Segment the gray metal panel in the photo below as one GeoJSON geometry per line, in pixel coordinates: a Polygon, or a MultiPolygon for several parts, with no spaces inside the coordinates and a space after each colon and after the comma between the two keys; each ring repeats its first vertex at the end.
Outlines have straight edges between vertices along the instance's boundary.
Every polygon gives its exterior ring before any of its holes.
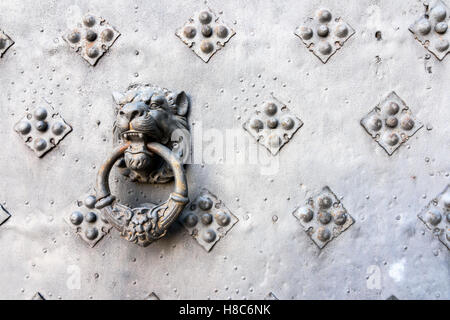
{"type": "MultiPolygon", "coordinates": [[[[414,37],[408,29],[425,11],[421,1],[330,1],[208,1],[208,5],[237,33],[205,64],[174,33],[195,13],[205,7],[202,1],[77,1],[12,1],[0,2],[1,28],[15,43],[0,59],[1,106],[0,131],[3,147],[0,157],[0,201],[12,216],[0,228],[0,298],[30,299],[38,292],[46,299],[144,299],[153,293],[161,299],[206,298],[260,299],[269,295],[282,299],[385,299],[393,295],[400,299],[450,299],[449,251],[416,215],[449,184],[449,106],[450,56],[438,61],[414,37]],[[124,91],[131,82],[150,83],[187,92],[191,98],[190,124],[193,135],[194,161],[203,147],[205,162],[186,166],[191,201],[205,188],[217,196],[239,220],[210,252],[205,251],[180,224],[175,224],[167,236],[144,249],[124,240],[112,229],[93,249],[79,238],[64,220],[69,215],[68,208],[94,186],[97,169],[113,148],[112,130],[115,106],[110,94],[114,91],[124,91]],[[365,132],[359,121],[391,91],[395,91],[425,126],[390,156],[365,132]],[[356,222],[321,250],[312,242],[292,213],[325,186],[329,186],[356,222]],[[242,128],[242,124],[272,93],[305,123],[275,157],[242,128]],[[52,150],[40,159],[25,145],[13,128],[26,112],[39,105],[42,100],[49,102],[74,129],[52,150]],[[310,52],[293,32],[319,8],[327,8],[354,28],[356,33],[324,64],[310,52]],[[61,38],[87,11],[100,16],[122,34],[93,68],[61,38]],[[227,130],[245,140],[245,146],[233,148],[228,138],[222,149],[232,150],[231,155],[248,156],[258,150],[257,162],[236,163],[224,156],[210,155],[212,138],[225,140],[227,130]],[[206,142],[198,144],[201,128],[206,142]],[[381,41],[374,36],[381,31],[381,41]]],[[[173,185],[137,185],[116,174],[117,181],[111,184],[113,193],[131,205],[147,202],[159,203],[167,198],[173,185]]]]}

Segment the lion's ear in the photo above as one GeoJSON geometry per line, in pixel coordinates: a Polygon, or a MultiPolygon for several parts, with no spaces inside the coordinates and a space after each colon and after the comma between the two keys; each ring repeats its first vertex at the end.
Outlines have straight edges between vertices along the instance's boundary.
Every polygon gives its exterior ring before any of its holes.
{"type": "Polygon", "coordinates": [[[182,116],[186,116],[189,106],[189,100],[185,92],[183,90],[176,95],[175,100],[176,111],[178,115],[182,116]]]}

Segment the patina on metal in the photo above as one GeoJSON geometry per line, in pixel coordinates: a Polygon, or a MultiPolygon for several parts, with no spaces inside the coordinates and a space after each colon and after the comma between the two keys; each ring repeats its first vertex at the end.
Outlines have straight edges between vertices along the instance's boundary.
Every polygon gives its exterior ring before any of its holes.
{"type": "Polygon", "coordinates": [[[187,96],[184,92],[174,93],[168,90],[150,85],[132,85],[125,94],[114,93],[114,97],[119,106],[114,129],[119,144],[99,169],[97,177],[96,200],[96,208],[101,209],[104,218],[120,231],[122,236],[129,241],[142,246],[146,246],[165,235],[169,227],[177,218],[188,202],[188,189],[182,161],[184,150],[188,148],[189,138],[186,119],[189,103],[187,96]],[[135,182],[164,183],[175,180],[174,190],[169,196],[168,200],[158,205],[146,203],[137,208],[130,208],[116,202],[116,197],[111,194],[109,186],[109,177],[111,169],[118,160],[125,174],[135,182]]]}

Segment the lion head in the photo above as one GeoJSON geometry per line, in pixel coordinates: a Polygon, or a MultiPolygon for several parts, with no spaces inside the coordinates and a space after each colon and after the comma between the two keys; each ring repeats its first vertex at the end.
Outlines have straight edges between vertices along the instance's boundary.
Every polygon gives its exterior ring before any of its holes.
{"type": "Polygon", "coordinates": [[[151,142],[161,143],[169,148],[182,160],[188,156],[188,152],[190,136],[188,130],[187,115],[189,107],[189,100],[184,91],[178,92],[173,92],[166,89],[147,84],[145,85],[134,84],[129,87],[125,93],[113,93],[113,97],[117,105],[116,112],[116,119],[114,124],[115,140],[119,143],[131,143],[118,165],[124,175],[128,176],[132,181],[151,183],[165,183],[173,180],[173,173],[166,163],[146,149],[146,143],[151,142]]]}

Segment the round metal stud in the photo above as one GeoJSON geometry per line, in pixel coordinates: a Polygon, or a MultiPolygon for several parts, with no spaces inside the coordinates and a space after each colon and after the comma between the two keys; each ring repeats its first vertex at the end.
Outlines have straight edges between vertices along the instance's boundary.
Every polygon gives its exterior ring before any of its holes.
{"type": "Polygon", "coordinates": [[[94,26],[96,22],[96,20],[94,16],[90,15],[86,15],[83,19],[83,22],[85,26],[90,27],[94,26]]]}
{"type": "Polygon", "coordinates": [[[272,102],[268,102],[265,107],[264,110],[267,115],[272,116],[277,112],[277,108],[278,109],[276,104],[272,102]]]}
{"type": "Polygon", "coordinates": [[[206,53],[210,53],[212,52],[214,48],[213,44],[209,41],[207,40],[203,40],[200,45],[200,48],[202,52],[206,53]]]}
{"type": "Polygon", "coordinates": [[[220,211],[215,214],[215,218],[217,222],[220,226],[225,226],[229,224],[231,220],[229,215],[225,212],[224,211],[220,211]]]}
{"type": "Polygon", "coordinates": [[[395,133],[390,133],[388,132],[384,134],[383,139],[384,142],[391,146],[394,146],[398,144],[400,140],[399,136],[395,133]]]}
{"type": "Polygon", "coordinates": [[[92,209],[95,207],[96,199],[96,197],[92,195],[90,195],[86,197],[84,201],[84,204],[87,208],[92,209]]]}
{"type": "Polygon", "coordinates": [[[324,55],[328,55],[331,54],[332,50],[332,47],[329,42],[325,41],[321,41],[318,46],[318,49],[320,53],[324,55]]]}
{"type": "Polygon", "coordinates": [[[17,124],[16,129],[19,133],[20,133],[24,135],[29,133],[31,130],[31,125],[29,121],[21,121],[17,124]]]}
{"type": "Polygon", "coordinates": [[[438,209],[433,208],[428,211],[428,217],[427,219],[430,224],[434,226],[438,225],[441,221],[442,220],[442,216],[438,209]]]}
{"type": "Polygon", "coordinates": [[[184,26],[183,32],[185,36],[186,37],[190,39],[191,39],[195,37],[197,32],[195,27],[191,26],[186,26],[185,28],[184,26]]]}
{"type": "Polygon", "coordinates": [[[438,51],[443,52],[447,50],[448,50],[449,46],[449,41],[446,39],[439,39],[436,44],[435,46],[438,51]]]}
{"type": "Polygon", "coordinates": [[[41,139],[36,139],[34,143],[34,146],[37,151],[41,151],[45,149],[47,147],[47,143],[45,139],[39,138],[41,139]]]}
{"type": "Polygon", "coordinates": [[[101,34],[101,37],[104,42],[110,42],[114,37],[114,31],[112,29],[106,28],[108,29],[103,30],[101,34]]]}
{"type": "Polygon", "coordinates": [[[318,12],[318,18],[320,22],[325,23],[331,21],[332,17],[331,12],[329,10],[323,9],[318,12]]]}
{"type": "Polygon", "coordinates": [[[331,237],[331,233],[327,228],[323,227],[319,227],[317,231],[317,236],[320,241],[324,242],[328,241],[331,237]]]}
{"type": "Polygon", "coordinates": [[[332,217],[330,213],[326,211],[320,211],[318,214],[318,218],[321,224],[327,224],[331,221],[332,217]]]}
{"type": "Polygon", "coordinates": [[[74,31],[70,33],[67,37],[68,40],[72,43],[76,43],[80,41],[81,37],[79,32],[75,31],[74,31]]]}
{"type": "Polygon", "coordinates": [[[332,199],[330,197],[326,196],[322,197],[321,196],[318,200],[318,204],[321,209],[327,209],[331,207],[332,203],[332,199]]]}
{"type": "Polygon", "coordinates": [[[97,218],[97,215],[93,212],[88,212],[85,216],[85,220],[90,223],[92,223],[96,222],[97,218]]]}
{"type": "Polygon", "coordinates": [[[36,129],[41,132],[45,132],[46,131],[48,127],[48,123],[45,121],[37,121],[35,124],[36,129]]]}
{"type": "Polygon", "coordinates": [[[40,120],[44,120],[47,116],[47,111],[46,109],[42,107],[39,107],[34,110],[34,115],[35,119],[40,120]]]}
{"type": "Polygon", "coordinates": [[[215,28],[215,32],[219,38],[226,38],[228,36],[229,32],[227,27],[223,25],[220,25],[215,28]]]}
{"type": "Polygon", "coordinates": [[[211,224],[212,223],[212,219],[213,219],[212,215],[208,213],[204,213],[204,215],[203,213],[200,219],[202,223],[202,224],[207,225],[211,224]]]}
{"type": "Polygon", "coordinates": [[[206,242],[210,243],[214,241],[216,239],[216,235],[215,231],[211,229],[208,229],[204,231],[202,235],[202,239],[206,242]]]}
{"type": "Polygon", "coordinates": [[[441,22],[437,24],[436,23],[435,30],[436,32],[440,34],[444,34],[447,30],[448,28],[448,24],[445,22],[441,22]]]}
{"type": "Polygon", "coordinates": [[[385,122],[386,126],[390,128],[395,128],[398,124],[398,120],[395,116],[391,116],[389,117],[385,120],[385,122]]]}
{"type": "Polygon", "coordinates": [[[317,34],[321,37],[327,37],[329,33],[329,28],[325,25],[320,25],[317,29],[317,34]]]}
{"type": "Polygon", "coordinates": [[[281,126],[286,130],[289,130],[293,128],[295,124],[294,120],[291,117],[287,116],[283,118],[281,122],[281,126]]]}
{"type": "Polygon", "coordinates": [[[88,57],[92,58],[96,58],[99,54],[99,52],[97,48],[96,47],[92,47],[88,49],[87,52],[88,57]]]}
{"type": "Polygon", "coordinates": [[[410,130],[414,127],[415,123],[414,121],[410,116],[406,115],[402,117],[400,122],[401,126],[402,129],[406,130],[410,130]]]}
{"type": "Polygon", "coordinates": [[[203,25],[201,29],[201,32],[204,37],[210,37],[212,35],[213,31],[211,27],[212,26],[207,25],[203,25]]]}
{"type": "Polygon", "coordinates": [[[450,212],[448,213],[447,213],[446,217],[447,223],[450,223],[450,212]]]}
{"type": "Polygon", "coordinates": [[[98,229],[94,227],[95,228],[90,228],[85,231],[85,235],[87,239],[91,240],[95,240],[98,236],[98,229]]]}
{"type": "Polygon", "coordinates": [[[207,196],[201,196],[198,201],[198,205],[202,210],[206,211],[211,209],[213,205],[213,201],[207,196]]]}
{"type": "Polygon", "coordinates": [[[298,209],[298,215],[301,220],[305,222],[308,222],[312,220],[314,214],[312,210],[310,208],[306,207],[302,207],[298,209]]]}
{"type": "Polygon", "coordinates": [[[347,219],[347,214],[343,211],[338,211],[334,216],[334,220],[335,224],[340,225],[346,224],[345,223],[347,219]]]}
{"type": "Polygon", "coordinates": [[[382,127],[382,123],[381,118],[380,120],[377,116],[373,116],[369,119],[368,123],[368,127],[372,130],[375,131],[379,131],[382,127]]]}
{"type": "Polygon", "coordinates": [[[70,218],[70,222],[75,225],[79,225],[81,224],[83,220],[83,216],[81,212],[79,211],[75,211],[71,213],[70,218]]]}
{"type": "Polygon", "coordinates": [[[269,127],[271,129],[275,129],[278,125],[278,120],[275,118],[271,118],[267,120],[267,127],[269,127]]]}
{"type": "Polygon", "coordinates": [[[399,109],[399,105],[395,102],[389,102],[385,108],[387,114],[390,115],[394,115],[398,113],[399,109]]]}
{"type": "Polygon", "coordinates": [[[446,208],[450,208],[450,191],[446,193],[442,196],[442,202],[446,208]]]}
{"type": "Polygon", "coordinates": [[[195,227],[198,222],[198,218],[195,214],[191,213],[190,213],[185,217],[184,221],[185,225],[190,228],[195,227]]]}
{"type": "Polygon", "coordinates": [[[335,32],[336,36],[341,37],[339,38],[344,38],[348,35],[349,31],[349,30],[346,24],[342,23],[341,23],[336,27],[335,32]]]}
{"type": "Polygon", "coordinates": [[[428,19],[424,18],[418,22],[417,27],[418,32],[423,35],[427,35],[431,30],[431,25],[428,19]]]}
{"type": "Polygon", "coordinates": [[[95,41],[97,38],[97,34],[96,32],[92,30],[88,30],[86,33],[86,37],[85,35],[86,40],[87,40],[91,42],[95,41]]]}
{"type": "Polygon", "coordinates": [[[299,29],[299,33],[300,37],[304,40],[308,40],[312,38],[313,34],[313,32],[311,28],[305,26],[301,26],[299,29]]]}
{"type": "Polygon", "coordinates": [[[63,123],[58,121],[53,124],[51,129],[52,131],[55,135],[59,135],[63,133],[66,127],[63,123]]]}
{"type": "Polygon", "coordinates": [[[260,119],[254,118],[250,121],[250,127],[255,130],[259,130],[263,129],[264,125],[263,123],[260,119]]]}
{"type": "Polygon", "coordinates": [[[211,22],[212,18],[211,14],[207,11],[202,11],[199,15],[198,20],[203,24],[207,24],[211,22]]]}
{"type": "Polygon", "coordinates": [[[431,16],[437,20],[437,21],[441,21],[445,19],[447,14],[446,11],[445,7],[442,6],[442,5],[438,5],[432,9],[431,12],[431,16]]]}

